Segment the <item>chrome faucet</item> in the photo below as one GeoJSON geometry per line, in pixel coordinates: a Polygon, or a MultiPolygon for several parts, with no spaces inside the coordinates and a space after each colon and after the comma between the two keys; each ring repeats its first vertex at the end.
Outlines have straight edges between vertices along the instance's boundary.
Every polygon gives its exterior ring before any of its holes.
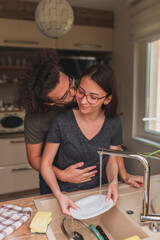
{"type": "Polygon", "coordinates": [[[149,214],[149,195],[150,177],[150,167],[148,161],[141,155],[137,153],[133,153],[124,151],[115,150],[100,148],[98,148],[98,154],[101,155],[105,154],[106,155],[111,155],[123,157],[135,159],[139,160],[143,165],[144,167],[144,179],[143,194],[143,198],[142,213],[140,216],[140,218],[141,222],[148,221],[160,221],[160,215],[158,214],[149,214]]]}

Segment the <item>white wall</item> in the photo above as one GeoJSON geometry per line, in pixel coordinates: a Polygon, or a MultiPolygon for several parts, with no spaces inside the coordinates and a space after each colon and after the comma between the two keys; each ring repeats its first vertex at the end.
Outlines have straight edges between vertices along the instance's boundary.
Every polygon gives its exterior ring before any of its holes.
{"type": "MultiPolygon", "coordinates": [[[[114,16],[115,20],[114,35],[114,48],[113,61],[112,66],[115,72],[117,79],[120,96],[120,102],[119,111],[124,113],[122,118],[123,132],[123,144],[127,147],[127,151],[138,152],[142,153],[147,151],[149,152],[155,150],[141,142],[139,142],[131,138],[132,134],[132,130],[133,98],[133,43],[131,43],[129,39],[130,29],[129,24],[130,26],[130,11],[129,6],[125,6],[117,11],[114,16]]],[[[127,170],[131,173],[139,174],[143,174],[143,166],[139,167],[139,162],[128,158],[126,162],[125,160],[127,170]]],[[[149,160],[151,168],[151,174],[160,174],[160,161],[151,159],[153,160],[149,160]]]]}

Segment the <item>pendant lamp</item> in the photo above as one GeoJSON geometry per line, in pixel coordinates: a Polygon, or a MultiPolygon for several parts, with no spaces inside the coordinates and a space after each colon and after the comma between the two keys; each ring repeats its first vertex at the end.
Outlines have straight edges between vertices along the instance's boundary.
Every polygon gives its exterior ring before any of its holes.
{"type": "Polygon", "coordinates": [[[71,28],[73,24],[74,19],[74,15],[73,10],[69,3],[65,0],[41,0],[38,5],[35,12],[35,20],[38,27],[41,32],[45,35],[50,38],[59,38],[64,36],[71,28]]]}

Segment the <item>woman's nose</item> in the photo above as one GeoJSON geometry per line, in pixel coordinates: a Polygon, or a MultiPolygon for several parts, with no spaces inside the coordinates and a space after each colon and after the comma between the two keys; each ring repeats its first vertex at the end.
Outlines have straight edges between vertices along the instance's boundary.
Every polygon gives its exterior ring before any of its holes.
{"type": "Polygon", "coordinates": [[[84,104],[88,103],[87,98],[86,94],[85,96],[84,94],[83,98],[80,99],[81,103],[84,104]]]}

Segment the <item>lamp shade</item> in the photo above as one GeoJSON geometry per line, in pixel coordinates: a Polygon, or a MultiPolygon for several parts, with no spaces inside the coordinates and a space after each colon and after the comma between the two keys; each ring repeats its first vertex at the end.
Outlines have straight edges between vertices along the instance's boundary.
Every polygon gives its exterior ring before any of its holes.
{"type": "Polygon", "coordinates": [[[65,0],[41,0],[38,5],[35,12],[35,20],[38,27],[41,32],[48,37],[53,38],[59,38],[63,36],[71,29],[74,19],[73,9],[72,8],[69,3],[65,0]]]}

